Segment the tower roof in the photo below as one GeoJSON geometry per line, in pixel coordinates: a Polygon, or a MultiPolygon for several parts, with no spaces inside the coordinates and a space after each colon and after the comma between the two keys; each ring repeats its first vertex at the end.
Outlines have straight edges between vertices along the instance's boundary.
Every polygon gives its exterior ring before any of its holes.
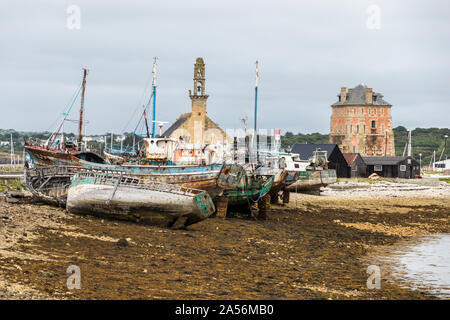
{"type": "MultiPolygon", "coordinates": [[[[352,88],[347,91],[346,96],[345,102],[338,101],[333,104],[333,106],[340,105],[357,105],[366,104],[366,90],[368,87],[364,84],[360,84],[352,88]]],[[[374,98],[371,104],[376,105],[391,106],[391,104],[383,99],[383,95],[381,93],[373,92],[373,96],[374,98]]]]}

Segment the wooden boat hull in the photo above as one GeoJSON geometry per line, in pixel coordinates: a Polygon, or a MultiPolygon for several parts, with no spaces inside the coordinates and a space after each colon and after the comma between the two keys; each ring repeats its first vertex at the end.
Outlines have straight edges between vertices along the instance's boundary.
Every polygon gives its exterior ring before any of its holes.
{"type": "Polygon", "coordinates": [[[212,198],[221,194],[224,190],[234,188],[239,185],[241,178],[244,173],[242,167],[231,165],[211,165],[209,166],[185,167],[167,166],[156,167],[130,166],[126,167],[114,166],[110,166],[111,170],[68,166],[40,167],[25,170],[25,182],[28,188],[37,199],[59,205],[65,206],[68,189],[71,183],[71,177],[80,172],[99,172],[120,174],[120,173],[141,179],[144,183],[159,182],[207,191],[212,198]]]}
{"type": "Polygon", "coordinates": [[[301,171],[298,180],[294,183],[287,187],[289,191],[315,191],[320,189],[321,187],[326,186],[337,181],[336,171],[332,169],[327,170],[313,171],[301,171]]]}
{"type": "Polygon", "coordinates": [[[50,166],[71,166],[90,167],[94,166],[99,167],[107,167],[108,165],[101,157],[94,153],[88,152],[70,151],[64,151],[56,149],[47,148],[40,146],[25,144],[25,149],[29,155],[31,159],[33,166],[47,167],[50,166]]]}
{"type": "Polygon", "coordinates": [[[225,190],[222,196],[228,198],[228,207],[236,207],[248,204],[252,204],[268,194],[274,182],[274,176],[268,176],[266,177],[260,176],[255,177],[248,177],[247,179],[248,181],[241,186],[230,190],[225,190]]]}
{"type": "Polygon", "coordinates": [[[144,185],[139,179],[123,177],[115,175],[88,173],[73,176],[67,197],[67,210],[72,213],[91,214],[120,219],[135,220],[146,223],[167,226],[173,225],[177,219],[184,218],[183,227],[208,218],[215,210],[211,197],[204,191],[158,183],[154,183],[150,185],[144,185]],[[123,183],[128,179],[139,182],[132,184],[123,183]],[[109,180],[101,179],[108,176],[109,180]]]}

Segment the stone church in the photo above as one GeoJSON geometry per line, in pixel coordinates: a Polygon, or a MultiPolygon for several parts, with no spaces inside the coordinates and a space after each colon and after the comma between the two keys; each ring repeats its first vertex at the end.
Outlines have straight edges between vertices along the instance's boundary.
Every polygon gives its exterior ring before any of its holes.
{"type": "Polygon", "coordinates": [[[229,139],[224,131],[213,121],[207,116],[207,100],[209,95],[205,93],[205,64],[202,58],[197,58],[194,66],[193,91],[189,90],[189,96],[192,102],[192,107],[191,112],[183,114],[163,133],[163,136],[170,137],[177,139],[182,139],[187,142],[192,144],[215,143],[219,143],[229,141],[229,139]]]}
{"type": "Polygon", "coordinates": [[[331,106],[332,110],[330,132],[330,143],[337,144],[343,153],[359,153],[363,156],[395,156],[394,133],[393,134],[391,109],[392,105],[383,99],[383,95],[375,92],[370,88],[362,84],[352,88],[342,87],[337,101],[331,106]]]}

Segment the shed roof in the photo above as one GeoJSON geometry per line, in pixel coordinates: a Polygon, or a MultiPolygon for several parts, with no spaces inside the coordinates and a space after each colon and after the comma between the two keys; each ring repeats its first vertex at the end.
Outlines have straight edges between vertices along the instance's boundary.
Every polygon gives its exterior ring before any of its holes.
{"type": "Polygon", "coordinates": [[[300,155],[300,159],[307,160],[313,157],[313,152],[319,149],[323,151],[327,151],[327,154],[328,160],[335,149],[336,148],[338,148],[336,144],[295,144],[292,149],[291,151],[292,153],[296,153],[300,155]]]}
{"type": "Polygon", "coordinates": [[[366,157],[362,157],[364,161],[367,165],[397,165],[401,162],[408,158],[409,157],[397,156],[385,156],[387,157],[381,156],[364,156],[366,157]]]}
{"type": "Polygon", "coordinates": [[[349,166],[353,166],[352,165],[357,158],[361,156],[360,155],[359,153],[343,153],[343,155],[349,166]]]}

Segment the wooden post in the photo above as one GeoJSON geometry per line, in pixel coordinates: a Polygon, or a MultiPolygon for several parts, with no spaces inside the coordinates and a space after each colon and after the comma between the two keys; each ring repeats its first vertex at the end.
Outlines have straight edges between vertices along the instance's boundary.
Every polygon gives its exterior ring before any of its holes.
{"type": "Polygon", "coordinates": [[[290,199],[290,191],[286,189],[284,189],[283,192],[283,204],[285,204],[289,203],[290,199]]]}
{"type": "Polygon", "coordinates": [[[228,205],[228,200],[230,200],[226,197],[219,197],[218,201],[216,205],[217,209],[216,217],[222,218],[226,218],[228,205]]]}
{"type": "Polygon", "coordinates": [[[270,196],[271,195],[267,194],[265,196],[261,198],[258,202],[258,215],[257,219],[260,220],[266,220],[267,216],[267,212],[269,207],[270,207],[270,196]]]}

